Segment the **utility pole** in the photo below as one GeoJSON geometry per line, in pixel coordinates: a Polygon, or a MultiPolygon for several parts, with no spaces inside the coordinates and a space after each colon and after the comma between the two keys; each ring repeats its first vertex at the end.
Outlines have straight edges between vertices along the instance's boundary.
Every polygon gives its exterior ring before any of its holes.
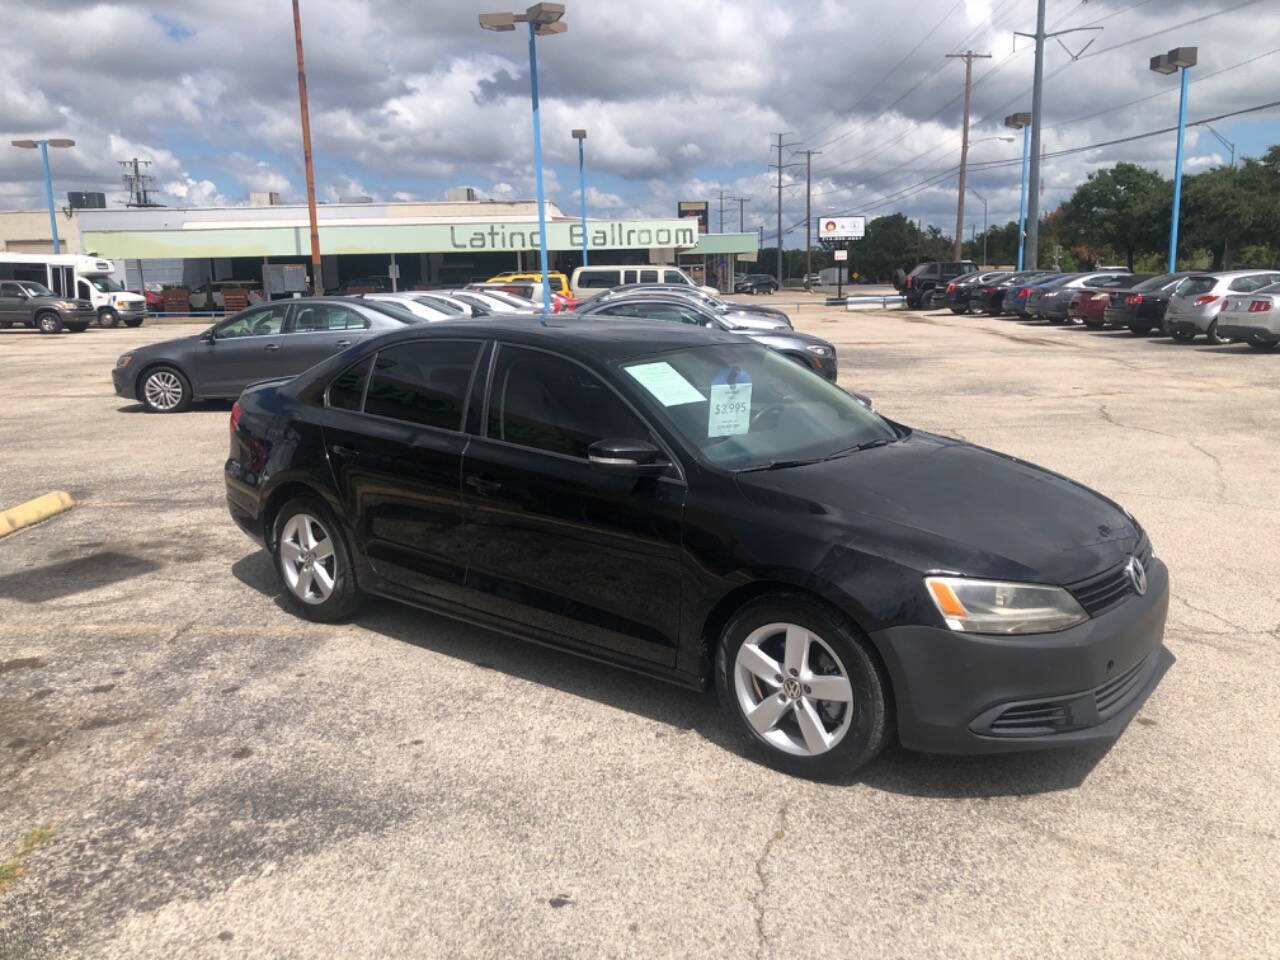
{"type": "Polygon", "coordinates": [[[970,100],[972,77],[972,66],[974,59],[991,59],[991,54],[975,54],[971,49],[962,54],[947,54],[946,58],[964,59],[965,63],[965,75],[962,146],[959,174],[959,187],[956,231],[955,236],[955,257],[957,261],[963,259],[963,239],[964,209],[969,141],[970,100]]]}
{"type": "MultiPolygon", "coordinates": [[[[1102,31],[1101,27],[1072,28],[1049,34],[1045,33],[1046,0],[1038,0],[1036,32],[1032,34],[1015,31],[1015,36],[1029,37],[1035,41],[1034,75],[1030,151],[1030,168],[1025,246],[1024,269],[1032,270],[1038,268],[1039,210],[1042,190],[1041,175],[1042,156],[1041,141],[1043,89],[1044,45],[1046,39],[1080,31],[1102,31]]],[[[1070,54],[1076,60],[1094,40],[1090,40],[1078,53],[1070,54]]]]}
{"type": "Polygon", "coordinates": [[[806,157],[805,165],[806,169],[806,258],[805,285],[807,290],[809,283],[808,277],[812,273],[811,254],[811,157],[816,154],[820,155],[821,151],[810,150],[801,151],[806,157]]]}
{"type": "Polygon", "coordinates": [[[318,231],[312,151],[302,36],[300,20],[299,0],[292,0],[296,48],[300,107],[309,219],[312,272],[312,291],[314,295],[322,295],[321,258],[318,231]]]}
{"type": "Polygon", "coordinates": [[[795,146],[799,143],[784,143],[785,133],[774,133],[778,141],[774,146],[778,153],[778,163],[769,167],[777,169],[777,235],[776,278],[778,287],[782,288],[783,278],[782,258],[783,254],[782,209],[782,180],[783,170],[799,164],[783,164],[782,157],[782,152],[785,147],[795,146]]]}
{"type": "Polygon", "coordinates": [[[724,233],[724,212],[725,192],[723,189],[719,189],[718,193],[719,207],[719,233],[724,233]]]}
{"type": "Polygon", "coordinates": [[[739,233],[745,232],[744,217],[744,205],[752,198],[746,197],[732,197],[727,198],[731,203],[735,202],[739,204],[739,233]]]}
{"type": "Polygon", "coordinates": [[[151,166],[152,160],[141,160],[135,157],[130,160],[118,161],[119,165],[127,171],[122,176],[122,181],[129,191],[130,197],[126,203],[127,207],[155,207],[161,205],[151,199],[150,194],[155,178],[151,175],[143,172],[143,168],[151,166]]]}

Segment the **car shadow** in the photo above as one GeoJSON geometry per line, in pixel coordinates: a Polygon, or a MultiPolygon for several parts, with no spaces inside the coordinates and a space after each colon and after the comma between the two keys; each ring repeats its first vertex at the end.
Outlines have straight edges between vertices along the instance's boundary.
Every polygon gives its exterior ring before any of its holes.
{"type": "Polygon", "coordinates": [[[152,559],[111,551],[99,551],[87,555],[27,569],[0,577],[0,598],[16,600],[23,603],[35,604],[66,597],[85,591],[116,583],[157,570],[163,565],[152,559]]]}
{"type": "MultiPolygon", "coordinates": [[[[388,600],[373,597],[352,623],[390,639],[619,709],[678,730],[695,732],[709,742],[751,763],[761,760],[739,736],[719,709],[714,691],[701,693],[563,652],[515,639],[498,632],[388,600]]],[[[895,743],[864,769],[825,781],[835,786],[859,785],[905,796],[960,799],[1031,795],[1066,790],[1080,785],[1110,749],[1109,745],[1008,754],[965,756],[935,755],[907,751],[895,743]]],[[[261,549],[234,562],[230,571],[239,581],[287,611],[269,555],[261,549]]],[[[1175,660],[1166,649],[1156,673],[1161,678],[1175,660]]]]}
{"type": "MultiPolygon", "coordinates": [[[[197,400],[184,412],[188,413],[195,412],[212,412],[229,411],[235,401],[229,400],[197,400]]],[[[116,412],[128,414],[144,414],[149,412],[143,403],[135,402],[118,407],[116,412]]]]}

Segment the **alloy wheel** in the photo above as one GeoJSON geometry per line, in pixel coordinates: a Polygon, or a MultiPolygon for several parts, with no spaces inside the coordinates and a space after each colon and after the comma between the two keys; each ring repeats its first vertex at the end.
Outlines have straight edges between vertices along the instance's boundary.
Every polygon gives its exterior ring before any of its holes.
{"type": "Polygon", "coordinates": [[[337,561],[332,538],[322,523],[313,516],[305,513],[298,513],[289,518],[282,531],[279,546],[279,563],[287,586],[296,597],[308,604],[322,604],[332,595],[336,581],[337,561]]]}
{"type": "Polygon", "coordinates": [[[184,388],[182,383],[176,374],[168,370],[159,370],[148,376],[144,388],[144,395],[148,403],[154,408],[161,411],[169,411],[175,409],[180,403],[183,397],[184,388]]]}
{"type": "Polygon", "coordinates": [[[772,623],[757,628],[743,641],[735,657],[733,686],[739,707],[748,725],[769,745],[791,755],[806,757],[818,756],[835,748],[849,731],[854,715],[853,690],[846,670],[831,646],[807,628],[793,623],[772,623]]]}

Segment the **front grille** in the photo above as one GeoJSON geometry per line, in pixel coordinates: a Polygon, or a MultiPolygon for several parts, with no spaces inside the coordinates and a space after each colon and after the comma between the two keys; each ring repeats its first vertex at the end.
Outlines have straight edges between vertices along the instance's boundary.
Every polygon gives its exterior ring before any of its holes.
{"type": "Polygon", "coordinates": [[[1145,658],[1126,672],[1096,688],[1094,692],[1094,697],[1100,719],[1105,720],[1119,711],[1128,701],[1141,682],[1143,675],[1143,668],[1147,662],[1145,658]]]}
{"type": "MultiPolygon", "coordinates": [[[[1089,615],[1095,617],[1107,611],[1135,592],[1127,571],[1126,561],[1098,575],[1068,586],[1069,590],[1089,615]]],[[[1153,554],[1150,542],[1144,537],[1139,546],[1137,556],[1144,569],[1150,564],[1153,554]]]]}
{"type": "Polygon", "coordinates": [[[1070,725],[1070,720],[1066,704],[1038,702],[1009,708],[990,723],[990,730],[993,734],[1030,736],[1051,733],[1070,725]]]}

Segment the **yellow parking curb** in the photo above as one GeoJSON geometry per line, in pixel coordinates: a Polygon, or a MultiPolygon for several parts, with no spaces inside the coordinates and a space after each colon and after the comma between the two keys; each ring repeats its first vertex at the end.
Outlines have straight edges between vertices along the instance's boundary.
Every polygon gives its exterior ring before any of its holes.
{"type": "Polygon", "coordinates": [[[65,491],[54,491],[0,513],[0,539],[21,529],[47,519],[75,506],[75,500],[65,491]]]}

